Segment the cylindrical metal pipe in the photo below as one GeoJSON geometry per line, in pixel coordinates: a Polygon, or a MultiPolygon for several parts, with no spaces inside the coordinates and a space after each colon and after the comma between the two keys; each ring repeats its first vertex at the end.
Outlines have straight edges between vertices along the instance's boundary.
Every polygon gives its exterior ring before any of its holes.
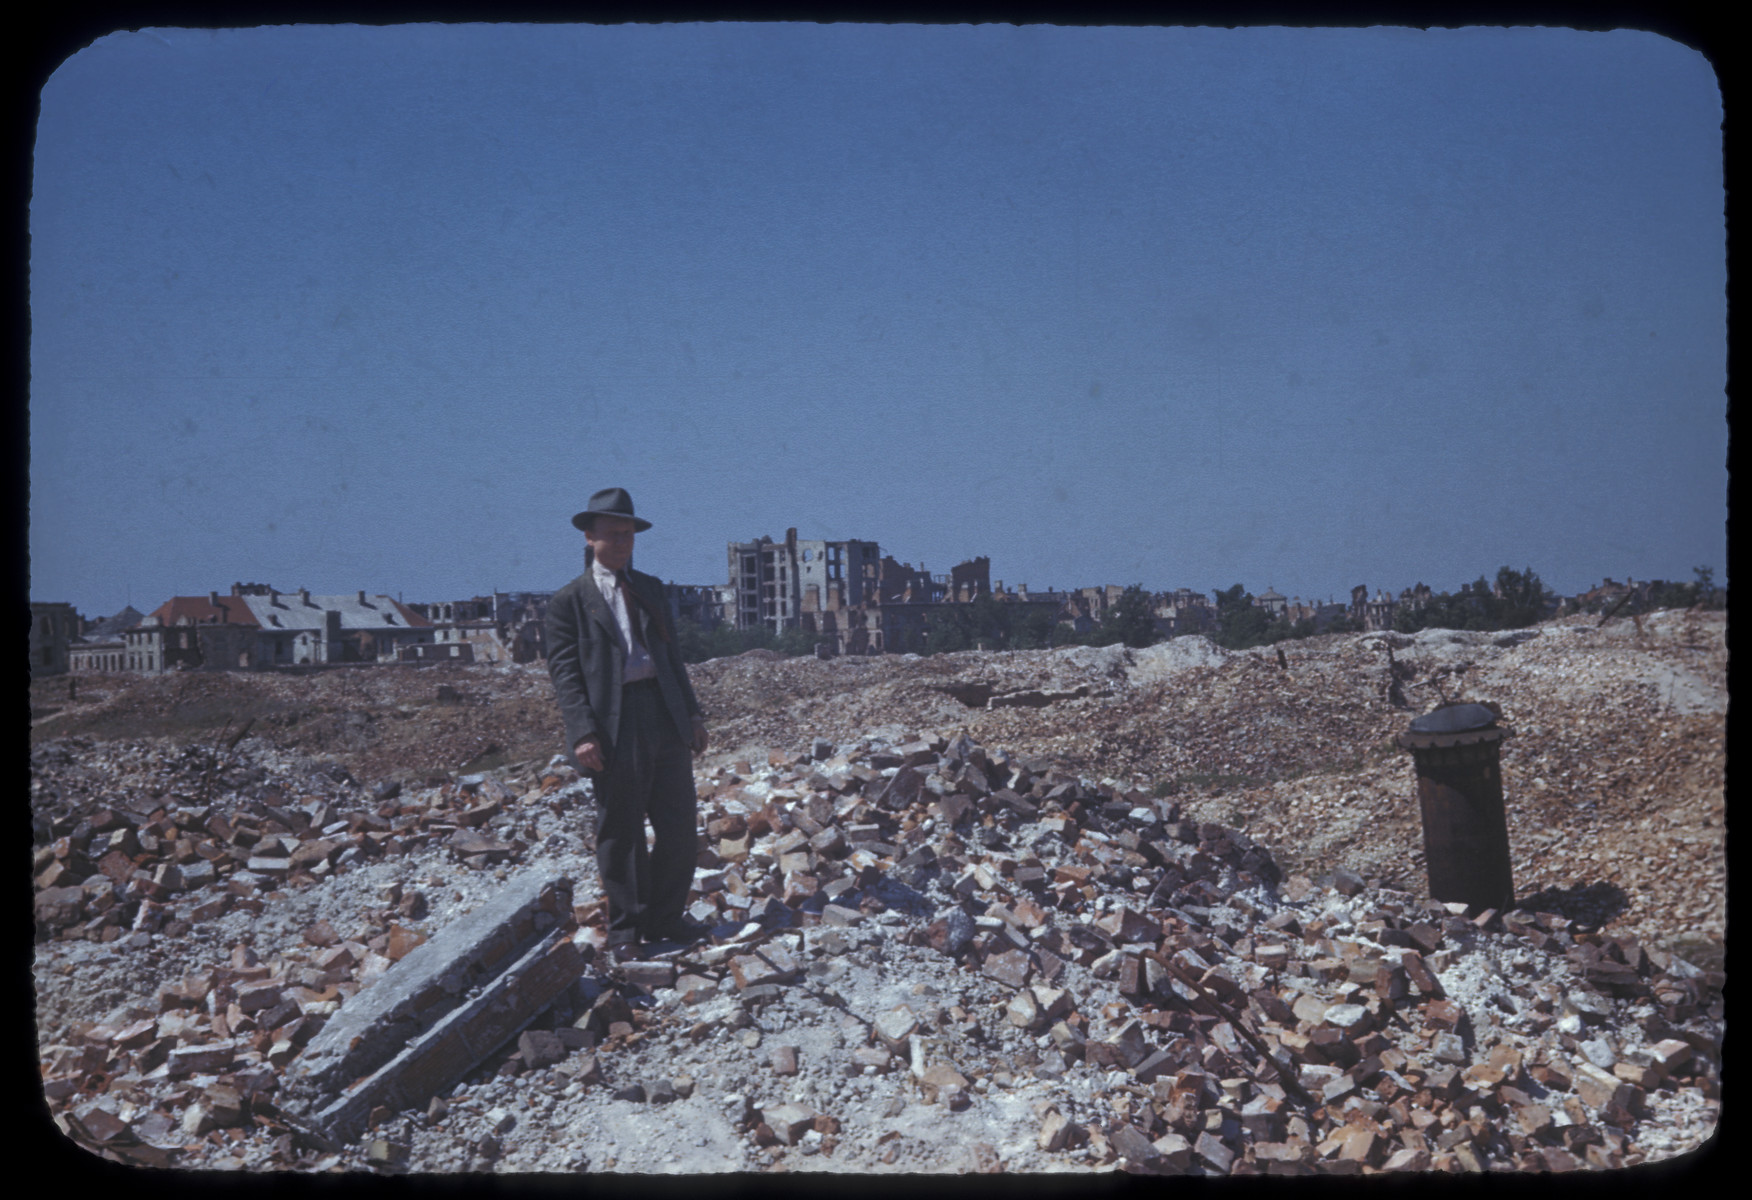
{"type": "Polygon", "coordinates": [[[1474,910],[1511,908],[1514,902],[1511,865],[1500,766],[1500,744],[1513,730],[1495,725],[1496,713],[1480,704],[1447,705],[1419,718],[1397,740],[1400,747],[1411,752],[1414,760],[1431,896],[1438,900],[1463,903],[1474,910]]]}

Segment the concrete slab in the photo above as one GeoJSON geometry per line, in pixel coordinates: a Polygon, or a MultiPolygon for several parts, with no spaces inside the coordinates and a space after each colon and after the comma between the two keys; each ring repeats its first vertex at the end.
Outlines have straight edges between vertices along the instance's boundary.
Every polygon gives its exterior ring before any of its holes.
{"type": "Polygon", "coordinates": [[[378,1070],[452,1013],[472,989],[489,990],[509,965],[528,954],[532,945],[554,931],[573,929],[570,878],[545,872],[530,872],[511,880],[496,897],[418,946],[373,984],[343,1004],[297,1060],[287,1084],[287,1098],[312,1108],[328,1103],[341,1090],[378,1070]]]}

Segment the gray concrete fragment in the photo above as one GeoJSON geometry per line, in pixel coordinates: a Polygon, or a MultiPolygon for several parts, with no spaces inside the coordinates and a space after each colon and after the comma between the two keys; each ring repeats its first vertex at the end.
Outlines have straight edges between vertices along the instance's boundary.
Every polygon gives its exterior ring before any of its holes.
{"type": "Polygon", "coordinates": [[[370,1075],[347,1086],[339,1097],[307,1113],[309,1122],[335,1141],[350,1141],[364,1127],[372,1109],[381,1104],[394,1110],[417,1108],[462,1077],[467,1070],[513,1038],[575,981],[583,966],[583,957],[566,930],[553,930],[513,964],[502,977],[471,1000],[454,1009],[370,1075]]]}
{"type": "MultiPolygon", "coordinates": [[[[487,903],[416,948],[373,984],[344,1003],[305,1050],[287,1083],[286,1095],[292,1106],[306,1112],[331,1132],[352,1120],[352,1105],[335,1106],[344,1089],[349,1100],[367,1090],[360,1081],[378,1076],[392,1061],[403,1064],[392,1076],[403,1074],[414,1059],[425,1063],[435,1044],[431,1035],[456,1027],[456,1018],[492,1001],[521,1018],[499,1036],[501,1021],[477,1022],[462,1043],[449,1044],[444,1053],[468,1053],[474,1056],[456,1064],[456,1077],[519,1030],[542,1009],[526,1010],[532,997],[512,996],[511,976],[541,961],[541,955],[564,940],[571,958],[544,965],[541,978],[557,975],[556,990],[541,1003],[544,1008],[582,969],[582,956],[572,944],[571,880],[558,874],[531,871],[515,879],[487,903]],[[472,991],[476,1001],[464,1003],[472,991]]],[[[379,1079],[374,1094],[382,1093],[389,1080],[379,1079]]],[[[444,1074],[423,1064],[421,1075],[444,1074]]],[[[429,1092],[409,1100],[423,1103],[429,1092]]]]}

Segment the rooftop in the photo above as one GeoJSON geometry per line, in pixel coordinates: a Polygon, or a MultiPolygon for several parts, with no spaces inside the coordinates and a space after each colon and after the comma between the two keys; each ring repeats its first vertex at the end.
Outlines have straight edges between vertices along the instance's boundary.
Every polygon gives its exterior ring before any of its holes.
{"type": "Polygon", "coordinates": [[[232,598],[248,604],[254,623],[269,629],[321,629],[326,625],[326,612],[339,611],[342,630],[370,630],[396,628],[427,628],[433,624],[430,620],[388,596],[353,593],[338,595],[319,595],[296,592],[279,593],[232,598]]]}

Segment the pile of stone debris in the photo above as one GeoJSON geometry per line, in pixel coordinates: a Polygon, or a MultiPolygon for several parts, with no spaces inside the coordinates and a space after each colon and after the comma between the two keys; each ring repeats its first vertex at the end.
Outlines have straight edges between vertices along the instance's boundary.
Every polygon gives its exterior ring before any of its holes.
{"type": "MultiPolygon", "coordinates": [[[[1669,610],[1633,624],[1578,615],[1507,634],[1450,630],[1332,635],[1235,653],[1187,636],[1139,650],[1113,647],[759,663],[725,658],[693,670],[717,743],[727,748],[783,746],[807,735],[849,743],[867,734],[964,727],[980,743],[1050,760],[1083,776],[1148,780],[1151,792],[1169,792],[1197,818],[1241,827],[1272,850],[1282,868],[1318,876],[1343,867],[1415,891],[1427,879],[1412,760],[1394,741],[1414,716],[1449,698],[1496,702],[1516,734],[1503,744],[1501,762],[1516,886],[1526,892],[1571,893],[1587,888],[1611,898],[1612,930],[1720,966],[1726,916],[1725,795],[1726,629],[1724,615],[1669,610]],[[1052,698],[1045,708],[995,704],[1011,697],[1052,698]]],[[[1573,907],[1549,896],[1541,907],[1574,916],[1573,907]]]]}
{"type": "MultiPolygon", "coordinates": [[[[69,810],[40,823],[34,859],[37,936],[113,941],[130,934],[164,929],[175,935],[236,908],[259,914],[267,903],[263,895],[285,886],[305,887],[350,866],[440,843],[475,868],[507,860],[527,848],[515,837],[497,838],[487,824],[507,813],[513,792],[496,777],[477,776],[429,794],[419,802],[401,804],[399,783],[374,788],[375,806],[342,812],[334,799],[319,795],[288,803],[286,790],[272,785],[233,805],[192,802],[152,803],[146,808],[104,804],[92,810],[69,810]]],[[[412,896],[402,905],[403,916],[423,916],[412,896]]]]}
{"type": "Polygon", "coordinates": [[[593,863],[554,831],[576,821],[588,787],[555,764],[510,788],[496,775],[404,796],[355,794],[355,803],[286,796],[59,815],[38,867],[43,945],[141,954],[257,907],[308,915],[295,944],[264,954],[245,945],[107,1013],[42,1031],[45,1087],[64,1131],[101,1154],[137,1162],[317,1169],[684,1170],[1124,1170],[1205,1174],[1572,1169],[1655,1161],[1699,1146],[1714,1130],[1722,1030],[1721,975],[1546,912],[1461,912],[1342,872],[1320,882],[1282,875],[1267,850],[1233,828],[1186,819],[1174,801],[985,748],[963,735],[832,745],[722,767],[700,779],[705,832],[692,915],[717,927],[711,943],[633,963],[604,962],[593,863]],[[370,896],[357,936],[342,936],[341,897],[370,896]],[[480,886],[416,892],[407,879],[442,864],[439,889],[467,876],[480,886]]]}

